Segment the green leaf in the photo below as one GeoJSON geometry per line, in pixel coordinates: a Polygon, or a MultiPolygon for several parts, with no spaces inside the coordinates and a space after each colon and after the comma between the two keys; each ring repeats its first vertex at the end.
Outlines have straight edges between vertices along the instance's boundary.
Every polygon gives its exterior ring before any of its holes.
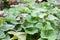
{"type": "Polygon", "coordinates": [[[44,13],[45,14],[40,14],[39,17],[41,18],[43,18],[48,15],[44,13]]]}
{"type": "Polygon", "coordinates": [[[12,40],[18,39],[18,36],[16,35],[15,34],[12,38],[12,40]]]}
{"type": "Polygon", "coordinates": [[[0,38],[4,38],[6,36],[4,32],[0,29],[0,38]]]}
{"type": "Polygon", "coordinates": [[[56,15],[60,20],[60,13],[57,13],[56,15]]]}
{"type": "Polygon", "coordinates": [[[14,29],[17,31],[21,31],[23,27],[20,26],[22,25],[18,25],[17,27],[16,25],[14,29]]]}
{"type": "Polygon", "coordinates": [[[18,40],[26,40],[26,38],[27,34],[22,32],[20,33],[22,34],[17,33],[18,35],[18,40]]]}
{"type": "Polygon", "coordinates": [[[38,29],[34,27],[29,27],[31,28],[26,28],[25,31],[26,33],[34,35],[32,34],[34,34],[38,32],[38,29]]]}
{"type": "Polygon", "coordinates": [[[34,25],[33,24],[29,24],[25,27],[27,28],[34,27],[34,25]]]}
{"type": "Polygon", "coordinates": [[[5,35],[7,36],[1,40],[11,40],[9,35],[5,35]]]}
{"type": "Polygon", "coordinates": [[[54,30],[50,23],[51,22],[46,22],[45,26],[45,30],[54,30]]]}
{"type": "Polygon", "coordinates": [[[4,31],[11,30],[16,26],[9,24],[5,24],[4,26],[0,28],[0,29],[4,31]]]}
{"type": "Polygon", "coordinates": [[[25,10],[29,8],[25,7],[21,7],[20,10],[21,13],[25,13],[27,11],[25,10]]]}
{"type": "Polygon", "coordinates": [[[37,13],[35,12],[33,12],[32,11],[31,16],[36,17],[37,17],[37,13]]]}
{"type": "Polygon", "coordinates": [[[33,11],[31,14],[32,17],[38,17],[39,13],[40,15],[40,10],[38,9],[34,10],[33,11]]]}
{"type": "Polygon", "coordinates": [[[58,20],[58,18],[52,15],[48,15],[48,20],[58,20]]]}
{"type": "Polygon", "coordinates": [[[11,31],[8,33],[12,34],[11,33],[15,36],[12,37],[12,40],[18,39],[19,40],[26,40],[26,38],[27,34],[24,32],[17,32],[11,31]]]}
{"type": "Polygon", "coordinates": [[[39,8],[40,12],[45,12],[43,13],[47,12],[47,8],[45,7],[41,8],[39,8]]]}
{"type": "Polygon", "coordinates": [[[42,30],[41,33],[41,38],[45,38],[49,40],[55,40],[56,38],[56,32],[51,30],[46,31],[48,30],[42,30]]]}
{"type": "Polygon", "coordinates": [[[33,19],[29,14],[26,18],[27,22],[32,23],[36,23],[37,21],[33,19]]]}
{"type": "Polygon", "coordinates": [[[41,23],[37,23],[36,26],[36,28],[41,29],[39,30],[43,29],[43,24],[41,23]]]}
{"type": "Polygon", "coordinates": [[[23,20],[22,18],[19,23],[22,24],[25,22],[24,18],[23,20]]]}
{"type": "Polygon", "coordinates": [[[57,33],[57,40],[60,39],[60,30],[58,30],[57,33]]]}
{"type": "Polygon", "coordinates": [[[4,18],[0,17],[0,27],[4,26],[3,25],[4,18]]]}
{"type": "Polygon", "coordinates": [[[6,21],[11,23],[11,21],[15,21],[16,19],[17,18],[13,15],[9,14],[9,15],[5,17],[6,21]]]}

